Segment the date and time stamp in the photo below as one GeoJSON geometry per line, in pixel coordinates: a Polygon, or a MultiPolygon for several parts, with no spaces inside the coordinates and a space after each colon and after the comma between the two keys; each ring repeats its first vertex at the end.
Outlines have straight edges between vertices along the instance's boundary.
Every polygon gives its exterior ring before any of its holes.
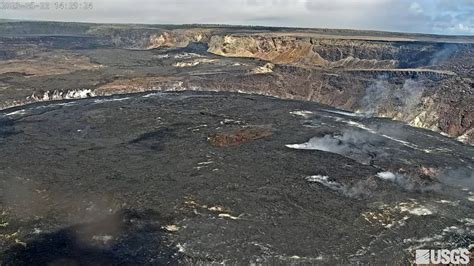
{"type": "Polygon", "coordinates": [[[93,2],[87,1],[4,1],[0,0],[0,10],[19,10],[17,11],[24,10],[44,10],[69,11],[67,10],[86,11],[93,10],[94,6],[93,2]]]}

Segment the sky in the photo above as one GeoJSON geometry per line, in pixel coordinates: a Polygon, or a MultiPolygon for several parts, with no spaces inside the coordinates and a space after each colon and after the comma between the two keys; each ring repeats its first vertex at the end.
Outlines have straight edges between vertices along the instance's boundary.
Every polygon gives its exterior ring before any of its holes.
{"type": "Polygon", "coordinates": [[[42,20],[112,23],[178,24],[222,24],[276,26],[327,28],[359,29],[442,34],[474,35],[474,0],[331,0],[327,1],[319,0],[76,0],[63,0],[66,2],[75,2],[81,4],[77,10],[66,10],[56,7],[54,3],[62,0],[10,0],[0,0],[0,18],[9,19],[42,20]],[[32,1],[38,3],[49,3],[49,8],[42,10],[38,8],[20,8],[14,11],[10,5],[4,4],[10,2],[23,3],[32,1]]]}

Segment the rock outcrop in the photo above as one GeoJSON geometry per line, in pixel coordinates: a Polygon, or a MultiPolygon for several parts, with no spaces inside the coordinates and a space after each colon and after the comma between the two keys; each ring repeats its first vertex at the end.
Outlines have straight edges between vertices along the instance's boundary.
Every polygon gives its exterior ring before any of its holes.
{"type": "Polygon", "coordinates": [[[194,42],[207,42],[209,38],[210,32],[209,30],[197,29],[192,29],[188,30],[184,29],[180,30],[167,31],[160,34],[153,34],[150,36],[145,48],[148,49],[153,49],[163,47],[185,47],[194,42]]]}

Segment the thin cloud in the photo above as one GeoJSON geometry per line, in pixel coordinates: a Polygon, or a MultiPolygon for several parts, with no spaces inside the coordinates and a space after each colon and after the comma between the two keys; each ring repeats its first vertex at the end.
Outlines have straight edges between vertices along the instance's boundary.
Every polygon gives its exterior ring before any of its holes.
{"type": "Polygon", "coordinates": [[[447,0],[364,0],[357,1],[349,0],[249,0],[104,0],[88,0],[93,2],[94,10],[56,10],[52,8],[48,10],[0,10],[0,18],[42,20],[77,21],[107,23],[186,24],[191,23],[257,25],[305,27],[342,28],[363,29],[446,34],[474,34],[474,0],[461,0],[457,1],[447,0]]]}

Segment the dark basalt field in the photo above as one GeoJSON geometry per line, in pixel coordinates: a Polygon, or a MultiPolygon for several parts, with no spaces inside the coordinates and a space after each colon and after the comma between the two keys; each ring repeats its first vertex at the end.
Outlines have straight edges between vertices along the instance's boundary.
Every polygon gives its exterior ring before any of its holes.
{"type": "Polygon", "coordinates": [[[469,248],[474,236],[473,147],[424,129],[416,129],[388,119],[366,117],[314,103],[243,94],[202,92],[162,93],[150,93],[32,104],[0,112],[0,234],[1,262],[6,265],[67,264],[71,265],[213,263],[278,263],[317,264],[340,263],[412,263],[414,248],[469,248]]]}

